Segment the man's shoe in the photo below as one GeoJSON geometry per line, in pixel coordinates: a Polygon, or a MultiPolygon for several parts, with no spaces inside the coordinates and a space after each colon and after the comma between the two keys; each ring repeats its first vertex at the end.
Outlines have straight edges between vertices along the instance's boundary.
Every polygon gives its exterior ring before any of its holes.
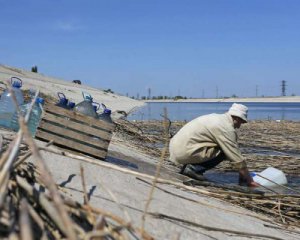
{"type": "Polygon", "coordinates": [[[199,181],[205,181],[206,179],[203,175],[203,174],[205,170],[203,167],[201,170],[201,166],[197,165],[198,166],[191,165],[193,164],[189,164],[187,165],[186,165],[182,173],[184,175],[199,181]]]}

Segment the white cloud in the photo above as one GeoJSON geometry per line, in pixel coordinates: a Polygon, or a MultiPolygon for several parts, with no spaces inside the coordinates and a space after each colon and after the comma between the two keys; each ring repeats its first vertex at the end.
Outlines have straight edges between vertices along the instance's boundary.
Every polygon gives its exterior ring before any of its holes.
{"type": "Polygon", "coordinates": [[[83,29],[83,28],[80,24],[69,21],[60,21],[56,23],[55,28],[59,30],[72,32],[73,31],[77,31],[83,29]]]}

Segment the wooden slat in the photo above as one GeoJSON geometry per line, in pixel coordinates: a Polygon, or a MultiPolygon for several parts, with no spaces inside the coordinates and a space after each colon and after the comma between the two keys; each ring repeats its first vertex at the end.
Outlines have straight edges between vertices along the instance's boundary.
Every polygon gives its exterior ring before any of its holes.
{"type": "Polygon", "coordinates": [[[94,156],[98,158],[105,159],[106,155],[107,155],[107,151],[101,150],[87,146],[83,144],[76,142],[67,139],[50,133],[44,132],[39,129],[38,130],[35,138],[42,139],[50,141],[48,140],[53,140],[54,142],[54,144],[58,144],[66,146],[69,148],[74,150],[74,151],[86,153],[89,155],[90,155],[94,156]]]}
{"type": "Polygon", "coordinates": [[[62,135],[65,137],[77,140],[82,142],[86,142],[89,144],[94,145],[97,147],[99,147],[105,149],[108,147],[109,143],[109,141],[104,141],[104,140],[100,138],[96,139],[94,137],[88,136],[84,133],[76,132],[75,131],[60,127],[61,126],[56,126],[50,123],[44,122],[42,121],[39,126],[39,129],[45,129],[45,130],[55,134],[62,135]]]}
{"type": "Polygon", "coordinates": [[[43,109],[44,109],[45,112],[66,116],[72,119],[77,119],[75,120],[80,121],[88,125],[92,125],[100,128],[112,131],[115,129],[115,124],[113,123],[108,123],[99,119],[96,119],[92,117],[88,116],[69,110],[50,104],[46,104],[43,109]]]}
{"type": "Polygon", "coordinates": [[[59,117],[46,112],[43,117],[42,121],[40,122],[42,123],[45,121],[44,120],[59,124],[75,130],[87,133],[101,138],[102,139],[110,141],[112,134],[113,133],[109,132],[97,128],[97,129],[92,127],[88,125],[82,124],[69,120],[64,117],[59,117]]]}
{"type": "Polygon", "coordinates": [[[98,119],[91,117],[53,105],[52,103],[47,103],[44,107],[44,109],[40,123],[35,138],[49,141],[53,140],[54,144],[69,151],[86,154],[101,159],[105,159],[110,141],[112,136],[112,132],[115,128],[115,124],[108,123],[98,119]]]}

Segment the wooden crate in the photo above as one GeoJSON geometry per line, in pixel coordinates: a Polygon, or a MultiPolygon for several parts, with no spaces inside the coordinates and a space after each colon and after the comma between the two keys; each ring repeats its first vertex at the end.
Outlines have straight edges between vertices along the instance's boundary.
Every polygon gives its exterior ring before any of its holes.
{"type": "Polygon", "coordinates": [[[66,149],[79,154],[85,154],[100,159],[105,159],[110,141],[115,127],[115,123],[110,123],[69,110],[59,107],[47,102],[44,107],[44,110],[35,138],[44,141],[49,141],[53,140],[55,145],[61,148],[66,149]]]}

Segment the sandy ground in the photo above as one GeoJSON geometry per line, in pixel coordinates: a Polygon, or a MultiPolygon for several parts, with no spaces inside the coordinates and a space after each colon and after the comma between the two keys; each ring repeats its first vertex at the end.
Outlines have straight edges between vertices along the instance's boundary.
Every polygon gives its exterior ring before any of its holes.
{"type": "MultiPolygon", "coordinates": [[[[159,184],[154,193],[149,210],[151,214],[146,217],[145,230],[156,239],[180,239],[185,240],[204,239],[300,239],[299,228],[298,233],[287,231],[265,218],[258,218],[256,214],[247,210],[207,196],[170,185],[159,184]],[[261,238],[257,235],[263,235],[268,237],[261,238]]],[[[136,226],[141,226],[141,220],[151,187],[151,180],[143,181],[133,175],[122,171],[99,165],[99,160],[92,159],[92,162],[80,161],[76,159],[47,152],[43,152],[44,159],[57,184],[64,186],[68,195],[79,202],[83,203],[83,194],[80,176],[80,163],[84,167],[87,187],[91,204],[96,207],[104,209],[125,218],[124,210],[128,213],[131,222],[136,226]],[[120,204],[115,203],[105,189],[109,188],[120,204]]],[[[96,100],[102,101],[114,110],[120,110],[129,111],[142,103],[121,96],[106,94],[99,90],[85,86],[80,86],[67,82],[46,77],[42,79],[34,74],[0,66],[0,80],[5,80],[13,75],[20,76],[24,79],[24,88],[35,86],[44,92],[55,95],[57,91],[64,91],[67,96],[77,101],[81,100],[81,93],[82,87],[94,96],[96,100]]],[[[108,158],[118,159],[123,161],[134,160],[137,166],[128,169],[141,172],[155,173],[156,163],[160,160],[141,152],[138,148],[134,148],[127,143],[115,138],[110,143],[108,158]]],[[[175,172],[164,171],[161,177],[176,180],[175,172]]],[[[114,166],[108,162],[106,166],[114,166]]],[[[7,134],[2,129],[1,134],[7,134]]],[[[39,145],[44,143],[37,141],[39,145]]]]}

